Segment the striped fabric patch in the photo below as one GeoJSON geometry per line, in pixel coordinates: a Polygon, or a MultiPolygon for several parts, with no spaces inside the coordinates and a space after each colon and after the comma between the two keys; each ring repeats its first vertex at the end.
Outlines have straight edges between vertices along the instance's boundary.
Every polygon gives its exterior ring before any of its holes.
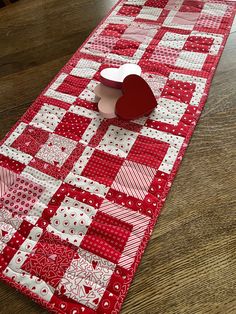
{"type": "Polygon", "coordinates": [[[15,181],[18,175],[15,173],[5,168],[1,167],[0,168],[0,197],[1,197],[6,193],[9,188],[15,181]]]}
{"type": "Polygon", "coordinates": [[[143,200],[145,197],[152,181],[153,181],[156,171],[155,169],[138,163],[126,160],[123,164],[114,181],[111,187],[116,190],[139,199],[139,200],[143,200]]]}
{"type": "Polygon", "coordinates": [[[148,225],[150,218],[140,214],[137,212],[131,210],[120,205],[118,205],[107,200],[104,200],[99,210],[116,218],[126,222],[133,226],[133,228],[120,258],[118,264],[126,269],[129,269],[133,263],[139,247],[141,243],[148,225]]]}

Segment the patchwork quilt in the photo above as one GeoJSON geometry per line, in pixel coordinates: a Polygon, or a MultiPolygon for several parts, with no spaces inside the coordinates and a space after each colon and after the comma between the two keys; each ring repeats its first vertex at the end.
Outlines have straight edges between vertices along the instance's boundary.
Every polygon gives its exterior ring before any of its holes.
{"type": "Polygon", "coordinates": [[[0,278],[54,313],[114,314],[118,313],[151,234],[160,211],[206,100],[212,78],[228,36],[235,13],[235,7],[232,2],[211,0],[120,0],[112,10],[31,106],[0,144],[0,278]],[[157,108],[148,116],[128,122],[120,119],[103,119],[98,112],[94,88],[99,82],[99,72],[106,67],[118,67],[125,63],[135,63],[142,67],[142,76],[152,89],[157,101],[157,108]]]}

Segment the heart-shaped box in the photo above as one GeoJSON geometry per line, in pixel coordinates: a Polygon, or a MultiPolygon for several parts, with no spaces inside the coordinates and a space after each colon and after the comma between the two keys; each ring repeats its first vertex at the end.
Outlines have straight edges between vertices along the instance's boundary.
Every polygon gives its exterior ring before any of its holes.
{"type": "Polygon", "coordinates": [[[130,120],[139,118],[152,112],[155,107],[156,107],[157,103],[156,99],[150,87],[146,81],[141,77],[137,75],[128,75],[124,80],[122,87],[123,96],[118,99],[116,105],[116,112],[117,116],[125,120],[130,120]]]}
{"type": "Polygon", "coordinates": [[[101,83],[107,86],[113,88],[120,89],[122,88],[122,84],[124,80],[127,76],[132,74],[141,75],[141,68],[139,65],[135,64],[125,64],[117,68],[107,68],[101,71],[100,75],[100,79],[101,83]]]}

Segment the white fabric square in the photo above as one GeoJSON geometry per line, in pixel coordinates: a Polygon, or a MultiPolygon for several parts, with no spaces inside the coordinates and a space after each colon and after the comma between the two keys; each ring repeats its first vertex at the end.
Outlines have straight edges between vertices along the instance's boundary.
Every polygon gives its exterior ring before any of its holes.
{"type": "Polygon", "coordinates": [[[44,104],[39,111],[34,117],[32,121],[29,124],[44,130],[51,132],[53,132],[62,119],[66,112],[66,110],[62,108],[56,106],[45,104],[44,104]]]}
{"type": "Polygon", "coordinates": [[[77,246],[79,246],[81,242],[87,231],[87,227],[91,224],[93,218],[96,213],[96,209],[86,204],[76,200],[66,197],[63,201],[58,209],[50,221],[50,225],[48,225],[47,230],[59,236],[63,239],[68,241],[77,246]]]}
{"type": "Polygon", "coordinates": [[[123,3],[125,4],[130,5],[143,5],[148,1],[146,0],[127,0],[123,3]]]}
{"type": "MultiPolygon", "coordinates": [[[[108,23],[121,24],[129,25],[134,21],[135,17],[136,16],[131,16],[117,15],[113,15],[112,15],[108,17],[106,21],[107,25],[108,23]]],[[[122,5],[116,7],[116,10],[114,12],[116,11],[116,14],[117,14],[120,9],[121,9],[122,5]]],[[[99,30],[103,29],[104,26],[102,26],[99,30]]],[[[92,38],[91,39],[92,41],[92,38]]]]}
{"type": "Polygon", "coordinates": [[[186,110],[187,106],[185,103],[183,103],[169,99],[165,98],[160,98],[158,101],[158,105],[152,113],[149,118],[152,120],[161,122],[166,123],[177,126],[179,122],[186,110]]]}
{"type": "Polygon", "coordinates": [[[89,79],[92,79],[98,70],[101,64],[92,60],[84,59],[83,58],[79,60],[76,66],[76,67],[71,70],[70,74],[76,76],[89,79]]]}
{"type": "Polygon", "coordinates": [[[207,57],[207,54],[196,52],[185,51],[181,51],[179,57],[178,56],[176,63],[175,61],[175,66],[193,70],[201,70],[207,57]]]}
{"type": "Polygon", "coordinates": [[[182,5],[184,0],[177,0],[179,1],[173,0],[169,0],[166,6],[165,7],[166,10],[178,11],[182,5]]]}
{"type": "Polygon", "coordinates": [[[151,87],[152,91],[156,98],[157,99],[158,99],[162,91],[164,86],[165,86],[167,79],[168,78],[163,76],[146,72],[148,73],[144,73],[141,75],[149,85],[151,87]]]}
{"type": "Polygon", "coordinates": [[[137,133],[130,131],[126,129],[115,126],[109,126],[109,127],[107,131],[97,148],[105,152],[112,154],[116,156],[123,157],[125,158],[128,154],[135,141],[137,137],[137,133]]]}
{"type": "Polygon", "coordinates": [[[96,310],[106,290],[108,284],[116,266],[116,265],[98,256],[91,253],[80,248],[78,251],[78,257],[73,259],[69,267],[62,278],[57,288],[58,292],[63,287],[65,290],[65,295],[70,298],[81,303],[89,308],[96,310]]]}
{"type": "Polygon", "coordinates": [[[157,8],[144,6],[138,15],[137,18],[143,19],[156,21],[160,15],[162,11],[162,9],[161,8],[157,8]]]}
{"type": "Polygon", "coordinates": [[[218,3],[205,3],[202,10],[202,14],[207,14],[215,16],[224,17],[225,14],[227,10],[228,6],[229,5],[218,3]]]}
{"type": "Polygon", "coordinates": [[[107,193],[109,189],[109,187],[105,186],[105,185],[92,180],[88,178],[81,176],[79,176],[73,171],[69,173],[65,180],[65,182],[69,183],[69,184],[77,187],[81,189],[96,195],[100,197],[104,197],[107,193]]]}
{"type": "Polygon", "coordinates": [[[41,148],[36,155],[36,157],[49,163],[55,166],[57,166],[61,167],[64,163],[65,161],[70,155],[76,146],[77,144],[76,142],[72,140],[56,134],[50,134],[49,138],[47,141],[41,148]]]}
{"type": "Polygon", "coordinates": [[[170,32],[166,32],[162,39],[161,40],[158,45],[163,47],[167,47],[175,49],[182,49],[184,46],[187,39],[189,35],[178,34],[176,33],[170,32]]]}
{"type": "Polygon", "coordinates": [[[163,26],[166,26],[170,28],[178,29],[191,30],[193,29],[198,17],[200,13],[196,12],[181,12],[177,10],[170,10],[170,11],[165,20],[163,24],[163,26]]]}

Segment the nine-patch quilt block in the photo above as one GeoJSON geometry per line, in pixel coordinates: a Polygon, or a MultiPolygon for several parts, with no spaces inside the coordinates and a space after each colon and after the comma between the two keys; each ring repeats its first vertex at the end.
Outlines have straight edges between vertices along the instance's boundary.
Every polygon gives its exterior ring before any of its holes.
{"type": "Polygon", "coordinates": [[[160,211],[207,97],[211,80],[226,41],[234,17],[235,7],[231,2],[214,0],[120,0],[114,8],[33,104],[0,144],[0,277],[5,281],[44,306],[53,313],[83,314],[103,314],[118,313],[155,224],[160,211]],[[148,116],[128,122],[117,119],[104,120],[98,112],[94,88],[99,82],[99,72],[106,67],[118,67],[126,62],[141,65],[143,78],[150,84],[157,101],[157,108],[148,116]]]}

